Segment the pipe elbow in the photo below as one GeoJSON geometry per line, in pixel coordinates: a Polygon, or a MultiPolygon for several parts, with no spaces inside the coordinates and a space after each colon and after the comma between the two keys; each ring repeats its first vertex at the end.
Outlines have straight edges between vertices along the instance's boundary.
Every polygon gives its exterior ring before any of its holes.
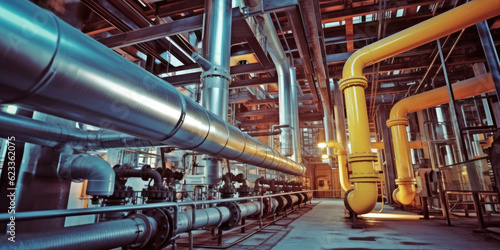
{"type": "Polygon", "coordinates": [[[346,62],[343,69],[343,79],[346,79],[356,77],[362,77],[363,75],[363,71],[364,67],[368,66],[373,60],[371,59],[369,47],[371,46],[366,46],[361,49],[358,50],[351,55],[346,62]]]}
{"type": "Polygon", "coordinates": [[[412,203],[415,197],[416,191],[416,189],[414,185],[408,184],[410,185],[399,185],[399,187],[394,190],[393,195],[393,200],[399,204],[402,205],[408,205],[412,203]]]}
{"type": "Polygon", "coordinates": [[[58,172],[64,178],[70,179],[77,182],[85,180],[88,180],[86,192],[87,195],[100,196],[109,196],[113,194],[115,181],[115,173],[108,162],[97,156],[83,155],[72,155],[68,156],[62,156],[58,172]]]}
{"type": "Polygon", "coordinates": [[[357,214],[363,214],[371,212],[375,206],[378,198],[377,182],[367,182],[365,183],[354,183],[354,189],[350,189],[346,194],[345,199],[345,204],[347,209],[357,214]]]}

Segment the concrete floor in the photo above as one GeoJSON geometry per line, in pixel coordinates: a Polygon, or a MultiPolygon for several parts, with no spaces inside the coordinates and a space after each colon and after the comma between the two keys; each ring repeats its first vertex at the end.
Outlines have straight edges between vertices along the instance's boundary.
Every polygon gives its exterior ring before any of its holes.
{"type": "MultiPolygon", "coordinates": [[[[429,220],[420,220],[418,215],[407,212],[395,210],[391,207],[385,207],[382,214],[372,213],[358,220],[359,229],[352,229],[352,220],[346,218],[347,214],[341,199],[314,199],[312,204],[308,204],[272,224],[268,221],[263,223],[269,225],[256,233],[258,223],[248,228],[246,233],[241,233],[239,229],[232,230],[225,232],[222,241],[222,246],[227,246],[239,240],[250,232],[256,232],[250,237],[228,249],[243,249],[266,250],[270,249],[285,250],[344,249],[472,249],[500,249],[500,242],[483,234],[475,234],[472,230],[477,228],[476,218],[458,218],[452,219],[452,227],[447,226],[446,220],[433,219],[429,220]]],[[[218,248],[216,237],[211,236],[209,232],[198,230],[194,234],[195,249],[208,249],[202,245],[218,248]]],[[[179,238],[179,249],[187,249],[186,244],[188,239],[186,234],[179,238]]],[[[380,209],[380,203],[375,209],[380,209]]],[[[249,219],[248,223],[253,220],[249,219]]]]}
{"type": "Polygon", "coordinates": [[[317,249],[471,249],[500,249],[500,241],[487,237],[483,234],[475,234],[471,231],[478,226],[474,218],[452,219],[453,227],[448,227],[445,220],[420,220],[413,214],[395,210],[391,207],[386,207],[383,213],[397,214],[402,218],[394,219],[390,214],[384,218],[365,218],[360,222],[362,229],[351,229],[352,224],[350,220],[345,218],[343,201],[338,199],[323,199],[315,201],[319,203],[310,212],[306,213],[289,225],[293,229],[271,249],[306,249],[310,250],[317,249]]]}

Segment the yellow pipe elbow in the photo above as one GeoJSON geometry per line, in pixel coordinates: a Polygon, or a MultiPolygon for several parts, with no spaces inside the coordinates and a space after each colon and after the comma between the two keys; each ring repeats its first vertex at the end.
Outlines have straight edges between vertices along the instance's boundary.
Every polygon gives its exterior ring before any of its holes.
{"type": "Polygon", "coordinates": [[[374,208],[376,204],[378,196],[377,182],[359,182],[354,184],[354,189],[352,189],[346,193],[345,202],[347,209],[358,214],[363,214],[371,212],[374,208]]]}
{"type": "Polygon", "coordinates": [[[393,200],[399,204],[404,205],[408,205],[412,203],[414,199],[416,192],[416,188],[414,184],[401,184],[394,190],[393,195],[393,200]]]}

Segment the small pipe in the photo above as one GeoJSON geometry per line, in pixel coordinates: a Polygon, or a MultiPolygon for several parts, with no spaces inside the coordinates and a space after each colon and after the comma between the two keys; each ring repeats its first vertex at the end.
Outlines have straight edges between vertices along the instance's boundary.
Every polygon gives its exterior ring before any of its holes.
{"type": "Polygon", "coordinates": [[[192,55],[192,57],[204,71],[206,71],[210,70],[213,66],[213,64],[209,61],[204,58],[199,54],[196,52],[195,51],[192,55]]]}
{"type": "Polygon", "coordinates": [[[327,146],[331,148],[336,148],[337,150],[337,155],[339,164],[339,168],[340,182],[342,187],[344,191],[348,191],[349,189],[353,188],[353,186],[349,179],[348,174],[347,153],[347,152],[344,148],[340,143],[336,141],[330,140],[331,141],[327,141],[327,146]]]}

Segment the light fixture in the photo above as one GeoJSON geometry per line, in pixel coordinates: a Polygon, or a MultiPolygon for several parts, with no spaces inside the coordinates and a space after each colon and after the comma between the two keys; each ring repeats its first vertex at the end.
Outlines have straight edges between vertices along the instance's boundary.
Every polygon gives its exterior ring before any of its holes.
{"type": "Polygon", "coordinates": [[[330,157],[326,154],[323,154],[322,157],[323,159],[327,159],[330,157]]]}
{"type": "Polygon", "coordinates": [[[320,144],[319,142],[317,146],[320,148],[324,148],[328,145],[324,142],[320,142],[320,144]]]}
{"type": "Polygon", "coordinates": [[[5,112],[12,114],[16,114],[18,109],[17,106],[13,105],[9,105],[5,108],[5,112]]]}

